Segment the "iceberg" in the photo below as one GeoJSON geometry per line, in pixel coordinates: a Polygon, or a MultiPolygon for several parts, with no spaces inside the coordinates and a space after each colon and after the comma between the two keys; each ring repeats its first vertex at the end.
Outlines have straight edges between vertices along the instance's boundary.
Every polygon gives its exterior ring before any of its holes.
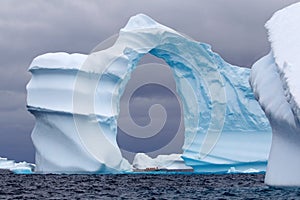
{"type": "Polygon", "coordinates": [[[300,126],[299,122],[300,118],[300,86],[299,82],[300,70],[300,61],[299,57],[300,47],[300,39],[299,35],[300,31],[300,3],[296,3],[275,13],[265,26],[268,30],[269,40],[271,44],[271,50],[269,54],[259,60],[253,65],[250,80],[250,82],[256,97],[270,122],[272,129],[272,143],[270,152],[265,180],[266,184],[278,186],[300,186],[300,160],[299,156],[300,152],[300,126]]]}
{"type": "Polygon", "coordinates": [[[235,167],[231,167],[227,172],[228,173],[252,173],[250,174],[255,173],[260,173],[264,171],[260,171],[256,169],[250,168],[246,170],[242,171],[236,170],[235,167]]]}
{"type": "Polygon", "coordinates": [[[34,172],[35,166],[35,165],[30,163],[24,162],[17,162],[17,163],[13,160],[9,160],[6,158],[4,158],[0,157],[0,169],[10,170],[11,171],[17,174],[32,174],[34,172]]]}
{"type": "Polygon", "coordinates": [[[185,165],[185,163],[181,156],[183,155],[179,154],[161,155],[160,155],[155,158],[152,158],[147,155],[143,153],[137,153],[133,161],[133,168],[137,170],[153,169],[166,170],[193,170],[193,168],[185,165]]]}
{"type": "Polygon", "coordinates": [[[164,60],[173,72],[177,91],[181,99],[183,106],[185,129],[185,138],[182,157],[186,166],[190,166],[197,172],[210,172],[227,171],[231,166],[240,171],[251,168],[264,169],[269,151],[271,131],[269,123],[263,111],[255,99],[249,83],[250,69],[233,66],[226,62],[217,54],[212,51],[210,46],[190,39],[172,29],[162,25],[145,15],[140,14],[130,18],[126,26],[120,30],[117,40],[111,47],[100,51],[94,51],[89,55],[60,53],[49,53],[36,57],[29,67],[32,77],[27,86],[27,108],[36,117],[36,123],[32,133],[32,138],[36,151],[36,171],[40,173],[119,173],[132,171],[133,167],[122,155],[116,141],[117,129],[117,120],[119,113],[119,102],[131,74],[142,57],[148,53],[164,60]]]}

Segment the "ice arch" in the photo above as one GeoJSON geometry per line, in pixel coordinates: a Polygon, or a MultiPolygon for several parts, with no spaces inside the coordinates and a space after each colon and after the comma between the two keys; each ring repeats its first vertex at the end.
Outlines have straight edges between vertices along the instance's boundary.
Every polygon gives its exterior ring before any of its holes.
{"type": "Polygon", "coordinates": [[[117,119],[119,111],[119,100],[132,71],[141,57],[148,52],[166,61],[173,71],[178,93],[182,100],[183,104],[185,127],[185,142],[183,147],[185,159],[200,159],[206,156],[214,146],[223,127],[226,108],[225,86],[219,72],[220,63],[222,62],[218,56],[211,51],[208,45],[199,43],[187,38],[175,31],[156,22],[147,16],[141,14],[131,18],[126,26],[120,31],[118,39],[113,46],[107,49],[93,53],[88,56],[76,54],[71,55],[64,53],[48,54],[35,58],[29,69],[33,76],[27,87],[28,95],[27,99],[28,109],[36,118],[36,124],[32,134],[32,139],[36,149],[36,163],[38,172],[54,172],[75,173],[86,172],[97,173],[130,171],[131,165],[122,156],[116,142],[117,124],[117,119]],[[201,145],[202,137],[206,135],[205,141],[201,145]]]}
{"type": "Polygon", "coordinates": [[[45,173],[49,172],[78,173],[114,173],[126,171],[130,171],[132,166],[123,158],[116,142],[117,126],[117,119],[119,112],[119,100],[132,72],[143,55],[149,52],[153,55],[166,61],[169,65],[174,75],[178,94],[183,104],[185,131],[185,138],[182,157],[186,165],[192,166],[196,172],[226,172],[229,168],[234,167],[238,170],[246,170],[250,168],[264,170],[269,149],[269,139],[270,127],[264,114],[254,97],[248,81],[251,70],[227,64],[218,54],[212,52],[208,45],[194,41],[173,30],[158,23],[144,15],[140,14],[131,18],[126,26],[121,30],[115,43],[109,48],[99,51],[95,51],[89,55],[60,53],[49,53],[36,57],[29,67],[32,77],[27,86],[27,109],[36,117],[36,123],[32,134],[32,138],[36,151],[36,171],[45,173]],[[214,148],[222,130],[222,134],[218,143],[214,148]],[[229,97],[227,102],[225,96],[229,97]]]}
{"type": "Polygon", "coordinates": [[[184,117],[186,129],[185,132],[184,157],[200,158],[206,156],[211,150],[215,144],[222,130],[225,116],[226,106],[226,101],[223,81],[218,70],[218,65],[209,47],[189,39],[171,29],[161,25],[145,15],[138,15],[131,18],[125,28],[121,29],[118,39],[112,47],[98,52],[93,52],[86,60],[81,67],[76,79],[74,92],[73,103],[74,120],[80,138],[88,152],[110,169],[123,170],[124,165],[128,167],[128,162],[123,159],[116,143],[117,118],[119,111],[119,103],[120,97],[130,76],[131,71],[135,69],[137,63],[144,54],[149,53],[166,61],[172,69],[175,79],[178,92],[183,102],[184,117]],[[201,148],[197,136],[206,134],[206,138],[201,148]]]}

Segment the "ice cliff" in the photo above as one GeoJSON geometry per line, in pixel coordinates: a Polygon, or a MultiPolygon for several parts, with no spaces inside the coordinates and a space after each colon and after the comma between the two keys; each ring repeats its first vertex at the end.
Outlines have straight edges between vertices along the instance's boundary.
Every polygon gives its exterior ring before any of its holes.
{"type": "Polygon", "coordinates": [[[269,123],[259,105],[255,99],[248,82],[250,70],[228,64],[217,54],[212,51],[209,45],[192,40],[173,30],[156,22],[147,16],[140,14],[131,18],[125,27],[120,30],[118,38],[113,46],[104,50],[94,52],[89,55],[60,53],[50,53],[39,56],[33,60],[29,68],[33,76],[27,86],[27,100],[28,110],[36,117],[36,123],[32,134],[32,138],[36,151],[36,158],[37,172],[45,173],[49,172],[78,173],[114,173],[132,171],[132,166],[122,156],[116,141],[117,127],[117,119],[119,112],[119,101],[130,75],[143,55],[149,53],[166,61],[173,72],[177,91],[182,101],[184,114],[185,132],[185,139],[182,157],[186,165],[193,167],[195,171],[204,172],[226,171],[231,167],[241,170],[253,167],[264,168],[268,154],[270,130],[269,123]]]}
{"type": "Polygon", "coordinates": [[[300,126],[299,122],[300,118],[300,86],[299,82],[300,72],[300,18],[300,2],[275,13],[265,26],[268,30],[269,40],[271,44],[271,50],[269,54],[262,58],[253,65],[251,75],[250,82],[256,97],[270,122],[272,129],[272,143],[269,158],[265,182],[270,185],[300,186],[300,126]]]}

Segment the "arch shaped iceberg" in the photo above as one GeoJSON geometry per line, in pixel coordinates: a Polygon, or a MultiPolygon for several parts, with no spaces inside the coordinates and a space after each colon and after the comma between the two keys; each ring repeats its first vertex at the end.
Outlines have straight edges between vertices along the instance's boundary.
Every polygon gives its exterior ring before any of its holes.
{"type": "Polygon", "coordinates": [[[211,171],[226,170],[232,167],[238,167],[245,168],[255,166],[263,168],[266,163],[268,145],[262,144],[258,145],[260,149],[246,141],[236,149],[219,150],[214,153],[214,148],[223,132],[233,138],[237,136],[232,133],[254,134],[259,136],[270,132],[268,121],[255,99],[248,82],[250,70],[234,66],[227,63],[218,55],[212,52],[210,46],[190,39],[175,31],[158,23],[147,16],[140,14],[131,18],[125,27],[120,30],[119,37],[112,47],[101,51],[94,52],[89,55],[60,53],[51,53],[39,56],[33,60],[29,69],[33,76],[27,86],[28,96],[27,101],[28,109],[36,118],[36,124],[32,134],[32,139],[36,149],[36,163],[38,172],[91,173],[114,173],[132,170],[132,166],[123,158],[116,142],[117,119],[119,112],[119,101],[130,75],[143,55],[150,53],[166,61],[172,69],[176,83],[177,91],[183,103],[185,130],[185,139],[182,157],[187,165],[191,166],[197,171],[211,171]],[[249,156],[244,156],[244,152],[253,151],[249,156]]]}

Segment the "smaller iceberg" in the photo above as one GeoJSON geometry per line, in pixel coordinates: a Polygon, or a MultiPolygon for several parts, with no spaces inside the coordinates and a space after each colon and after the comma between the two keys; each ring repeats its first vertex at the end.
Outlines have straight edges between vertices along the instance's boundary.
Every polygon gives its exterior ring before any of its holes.
{"type": "Polygon", "coordinates": [[[242,170],[238,170],[234,167],[232,167],[226,172],[229,173],[260,173],[265,171],[261,171],[253,168],[246,169],[248,170],[244,170],[240,171],[242,170]]]}
{"type": "Polygon", "coordinates": [[[193,168],[186,165],[185,164],[184,160],[180,157],[183,155],[181,154],[160,155],[155,158],[152,158],[147,155],[143,153],[137,153],[133,161],[133,167],[136,171],[140,170],[155,169],[159,170],[182,171],[193,171],[193,168]]]}
{"type": "Polygon", "coordinates": [[[30,163],[24,162],[16,162],[13,160],[9,160],[6,158],[4,158],[0,157],[0,170],[9,170],[17,174],[32,174],[34,172],[35,166],[35,165],[30,163]]]}

